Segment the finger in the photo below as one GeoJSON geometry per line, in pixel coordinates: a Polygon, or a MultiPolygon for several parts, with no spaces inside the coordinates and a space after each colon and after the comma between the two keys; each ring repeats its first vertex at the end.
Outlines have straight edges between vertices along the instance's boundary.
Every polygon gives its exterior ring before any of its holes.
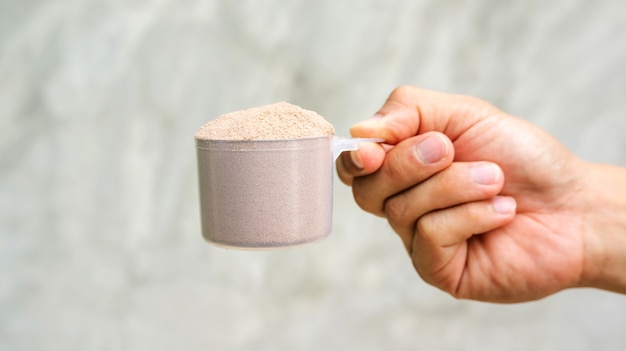
{"type": "Polygon", "coordinates": [[[442,277],[462,272],[466,257],[462,250],[466,249],[466,241],[474,235],[485,233],[503,226],[511,222],[515,215],[516,203],[514,198],[506,196],[497,196],[492,199],[468,203],[442,210],[432,212],[425,215],[418,220],[414,238],[411,245],[411,256],[416,269],[427,282],[436,285],[444,281],[442,277]]]}
{"type": "Polygon", "coordinates": [[[430,131],[438,131],[444,133],[453,141],[472,126],[488,116],[496,114],[500,111],[483,100],[467,96],[442,93],[410,86],[402,86],[395,89],[390,95],[384,104],[373,117],[352,127],[350,133],[356,137],[375,137],[384,138],[388,144],[396,144],[412,136],[430,131]]]}
{"type": "Polygon", "coordinates": [[[385,157],[385,151],[383,146],[375,143],[361,143],[357,151],[344,152],[337,158],[336,165],[337,173],[341,181],[347,185],[351,185],[355,177],[371,174],[379,169],[383,162],[385,157]]]}
{"type": "Polygon", "coordinates": [[[378,215],[384,215],[384,202],[389,197],[421,182],[450,165],[454,157],[454,149],[450,140],[441,133],[432,132],[410,138],[398,144],[394,148],[387,152],[384,162],[378,171],[370,175],[353,179],[353,191],[356,203],[366,211],[378,215]]]}
{"type": "Polygon", "coordinates": [[[476,162],[472,163],[454,162],[451,166],[434,175],[427,180],[414,187],[387,199],[384,205],[384,213],[394,231],[402,237],[404,242],[410,242],[417,219],[432,211],[455,206],[464,203],[489,199],[501,192],[504,182],[504,173],[497,164],[488,162],[476,162]]]}

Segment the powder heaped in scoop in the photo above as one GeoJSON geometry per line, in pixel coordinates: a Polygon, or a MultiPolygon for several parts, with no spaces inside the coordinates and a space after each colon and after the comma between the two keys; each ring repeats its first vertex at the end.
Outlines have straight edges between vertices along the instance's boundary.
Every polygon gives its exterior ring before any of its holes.
{"type": "Polygon", "coordinates": [[[334,127],[320,115],[313,111],[303,109],[298,106],[285,102],[279,103],[232,112],[220,116],[202,126],[195,135],[195,139],[206,140],[269,140],[306,138],[326,136],[335,134],[334,127]]]}

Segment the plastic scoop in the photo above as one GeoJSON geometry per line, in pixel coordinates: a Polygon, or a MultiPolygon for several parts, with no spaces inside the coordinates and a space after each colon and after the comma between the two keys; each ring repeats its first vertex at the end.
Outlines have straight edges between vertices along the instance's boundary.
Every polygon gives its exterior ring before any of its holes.
{"type": "Polygon", "coordinates": [[[367,142],[383,142],[383,139],[365,138],[341,138],[330,136],[312,138],[275,140],[196,140],[199,186],[203,235],[206,240],[218,246],[236,249],[262,250],[303,245],[325,238],[330,234],[332,221],[333,179],[333,164],[341,152],[358,149],[359,144],[367,142]]]}
{"type": "Polygon", "coordinates": [[[379,138],[350,138],[334,137],[332,141],[333,160],[336,161],[340,154],[345,151],[351,151],[358,150],[359,144],[368,142],[377,143],[381,143],[386,140],[379,138]]]}

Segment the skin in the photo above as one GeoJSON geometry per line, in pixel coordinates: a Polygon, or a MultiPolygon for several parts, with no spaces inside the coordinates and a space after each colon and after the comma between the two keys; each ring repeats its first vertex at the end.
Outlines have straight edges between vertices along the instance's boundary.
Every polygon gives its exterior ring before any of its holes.
{"type": "Polygon", "coordinates": [[[590,163],[577,158],[550,135],[523,120],[508,115],[484,101],[470,97],[441,93],[403,85],[394,90],[375,116],[352,127],[351,134],[355,137],[375,137],[385,139],[385,144],[362,144],[358,151],[343,154],[337,161],[338,176],[346,184],[352,186],[355,202],[366,211],[386,218],[403,243],[417,272],[424,280],[457,298],[504,303],[536,300],[567,288],[594,287],[626,294],[626,169],[590,163]]]}

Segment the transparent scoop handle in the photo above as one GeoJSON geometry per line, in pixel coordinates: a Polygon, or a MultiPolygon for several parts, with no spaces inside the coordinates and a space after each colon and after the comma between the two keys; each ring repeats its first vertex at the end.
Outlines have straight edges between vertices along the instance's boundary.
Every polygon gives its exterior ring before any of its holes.
{"type": "Polygon", "coordinates": [[[369,142],[377,143],[381,143],[386,140],[379,138],[348,138],[334,137],[332,143],[333,141],[333,160],[336,160],[342,152],[346,151],[357,150],[359,145],[359,144],[369,142]]]}

